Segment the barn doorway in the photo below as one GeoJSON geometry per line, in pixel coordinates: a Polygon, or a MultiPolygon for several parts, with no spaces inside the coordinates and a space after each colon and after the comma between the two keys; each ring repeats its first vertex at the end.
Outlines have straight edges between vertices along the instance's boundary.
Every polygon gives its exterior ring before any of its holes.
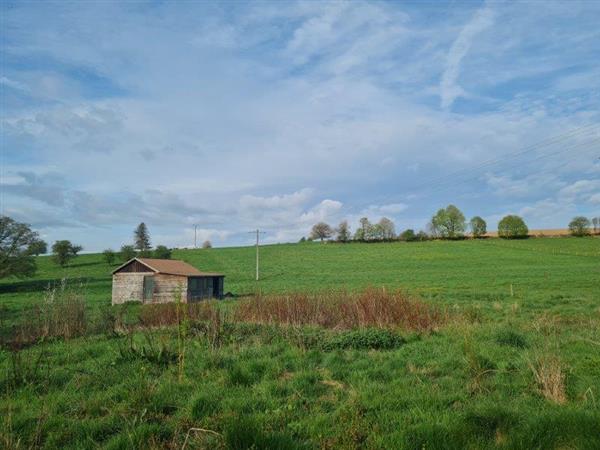
{"type": "Polygon", "coordinates": [[[154,276],[144,276],[143,281],[143,298],[144,302],[151,302],[153,298],[154,288],[154,276]]]}

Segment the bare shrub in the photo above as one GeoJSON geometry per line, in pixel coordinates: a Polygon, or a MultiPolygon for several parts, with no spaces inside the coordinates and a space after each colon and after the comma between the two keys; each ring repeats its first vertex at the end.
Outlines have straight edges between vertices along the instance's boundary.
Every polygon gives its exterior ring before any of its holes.
{"type": "Polygon", "coordinates": [[[43,321],[43,329],[44,337],[61,337],[68,339],[85,334],[87,327],[84,292],[86,287],[83,284],[69,285],[67,280],[63,279],[59,285],[47,289],[41,308],[40,314],[43,321]]]}
{"type": "Polygon", "coordinates": [[[567,400],[565,389],[565,374],[559,358],[554,355],[544,355],[536,357],[534,361],[530,361],[529,365],[539,390],[542,395],[549,400],[559,404],[564,404],[567,400]]]}
{"type": "Polygon", "coordinates": [[[161,327],[179,324],[183,313],[187,319],[194,322],[199,321],[210,320],[214,317],[215,303],[210,301],[204,301],[196,303],[178,304],[176,302],[159,304],[152,304],[142,305],[139,312],[139,325],[144,328],[161,327]]]}
{"type": "Polygon", "coordinates": [[[334,292],[317,294],[300,294],[261,296],[241,302],[233,313],[235,321],[275,324],[293,326],[315,325],[335,329],[371,328],[401,329],[421,332],[434,330],[448,319],[446,313],[404,293],[398,292],[389,293],[384,290],[370,288],[359,294],[334,292]]]}
{"type": "Polygon", "coordinates": [[[40,304],[24,311],[18,324],[14,326],[10,339],[2,342],[4,346],[14,349],[25,347],[44,339],[57,337],[68,339],[84,335],[88,329],[88,321],[85,308],[85,286],[81,284],[72,285],[64,278],[58,285],[53,285],[48,287],[40,304]]]}

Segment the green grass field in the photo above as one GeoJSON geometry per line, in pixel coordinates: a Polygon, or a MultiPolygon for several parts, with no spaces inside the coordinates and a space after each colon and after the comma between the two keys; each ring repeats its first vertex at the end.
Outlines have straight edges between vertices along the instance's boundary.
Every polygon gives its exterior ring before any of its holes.
{"type": "MultiPolygon", "coordinates": [[[[173,257],[184,260],[201,269],[226,273],[225,290],[240,295],[342,290],[358,292],[368,287],[403,290],[449,313],[452,319],[431,334],[396,330],[403,343],[385,351],[349,347],[326,349],[301,344],[286,330],[271,326],[233,325],[222,329],[218,346],[204,332],[178,334],[178,327],[133,332],[123,337],[91,332],[80,338],[48,340],[18,352],[3,349],[0,355],[0,445],[9,448],[296,448],[562,448],[600,448],[600,238],[549,238],[518,241],[496,240],[412,243],[271,245],[261,248],[261,282],[254,282],[254,247],[175,251],[173,257]],[[184,365],[177,361],[185,347],[184,365]]],[[[81,255],[66,269],[57,268],[48,257],[40,257],[35,279],[0,281],[0,326],[5,336],[29,308],[42,302],[46,286],[63,278],[84,281],[86,305],[93,314],[110,309],[111,270],[98,255],[81,255]]],[[[291,334],[312,334],[315,329],[300,329],[291,334]]],[[[228,300],[223,306],[234,309],[238,300],[228,300]]]]}

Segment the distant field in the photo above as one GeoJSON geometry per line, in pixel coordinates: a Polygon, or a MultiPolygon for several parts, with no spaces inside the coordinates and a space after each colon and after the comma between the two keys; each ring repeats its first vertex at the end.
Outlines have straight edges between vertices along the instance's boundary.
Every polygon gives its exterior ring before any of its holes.
{"type": "MultiPolygon", "coordinates": [[[[536,237],[566,237],[571,235],[570,229],[535,229],[533,230],[529,230],[529,236],[536,237]]],[[[491,237],[498,237],[498,232],[494,231],[486,233],[486,236],[491,237]]]]}
{"type": "MultiPolygon", "coordinates": [[[[194,448],[398,448],[402,449],[491,448],[587,449],[600,447],[600,237],[543,239],[363,244],[287,244],[261,247],[261,282],[254,282],[254,247],[175,251],[173,257],[189,262],[200,269],[226,273],[225,290],[246,298],[228,300],[217,307],[226,312],[238,307],[238,302],[254,301],[252,295],[339,291],[358,292],[370,287],[389,292],[400,288],[448,316],[433,332],[399,327],[390,335],[369,329],[351,333],[307,327],[290,329],[263,325],[202,321],[180,328],[151,329],[131,328],[127,335],[115,336],[100,329],[72,339],[51,339],[20,351],[0,350],[0,447],[13,448],[194,448]],[[183,373],[179,366],[182,346],[186,349],[183,373]]],[[[39,273],[32,279],[0,281],[0,326],[5,336],[28,309],[41,303],[45,288],[65,277],[82,284],[88,311],[99,314],[121,310],[110,307],[111,268],[97,254],[79,256],[68,268],[60,269],[47,257],[39,257],[39,273]]]]}
{"type": "MultiPolygon", "coordinates": [[[[184,260],[203,270],[226,273],[225,289],[239,296],[257,292],[270,293],[363,289],[368,286],[407,290],[429,297],[438,297],[441,302],[474,302],[486,307],[495,301],[509,301],[511,283],[516,300],[526,300],[523,306],[527,309],[554,307],[582,311],[589,310],[598,300],[600,281],[600,238],[563,238],[506,241],[497,239],[457,241],[432,241],[419,243],[331,244],[310,243],[261,246],[261,281],[254,281],[255,247],[219,248],[204,250],[175,250],[173,258],[184,260]],[[551,300],[559,293],[563,299],[572,298],[573,302],[551,300]]],[[[104,263],[100,254],[80,255],[68,268],[61,269],[46,256],[38,258],[39,270],[34,280],[0,280],[0,303],[8,316],[39,299],[44,289],[64,277],[84,280],[91,304],[110,305],[111,289],[111,272],[118,264],[111,267],[104,263]]]]}

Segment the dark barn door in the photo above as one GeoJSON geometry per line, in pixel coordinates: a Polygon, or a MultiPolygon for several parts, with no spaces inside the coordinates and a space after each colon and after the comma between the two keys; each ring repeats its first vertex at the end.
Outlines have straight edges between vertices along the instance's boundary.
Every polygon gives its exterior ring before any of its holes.
{"type": "Polygon", "coordinates": [[[190,277],[188,280],[188,295],[191,300],[197,300],[211,298],[219,298],[220,294],[219,286],[219,277],[190,277]]]}
{"type": "Polygon", "coordinates": [[[154,288],[154,277],[152,276],[144,276],[143,283],[143,292],[144,302],[151,302],[153,298],[154,288]]]}

